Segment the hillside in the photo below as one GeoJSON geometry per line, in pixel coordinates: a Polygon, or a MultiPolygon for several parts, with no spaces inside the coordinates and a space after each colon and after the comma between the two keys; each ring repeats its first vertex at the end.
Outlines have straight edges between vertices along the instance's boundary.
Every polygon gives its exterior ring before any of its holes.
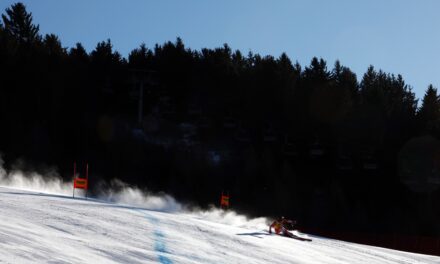
{"type": "Polygon", "coordinates": [[[185,212],[178,210],[157,211],[145,208],[93,200],[73,199],[69,196],[26,191],[10,188],[0,187],[0,263],[197,263],[334,263],[440,263],[440,257],[408,253],[311,236],[313,242],[304,242],[268,234],[264,219],[246,220],[232,212],[225,214],[214,210],[207,212],[185,212]]]}

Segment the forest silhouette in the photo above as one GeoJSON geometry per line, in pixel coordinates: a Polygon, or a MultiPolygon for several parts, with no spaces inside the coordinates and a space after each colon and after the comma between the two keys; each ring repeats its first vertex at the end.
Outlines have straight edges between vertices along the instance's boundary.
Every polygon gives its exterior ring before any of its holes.
{"type": "Polygon", "coordinates": [[[89,54],[79,42],[72,48],[64,48],[58,36],[51,34],[42,35],[32,17],[23,4],[16,3],[4,11],[0,25],[0,125],[0,149],[8,167],[19,157],[38,169],[39,164],[56,165],[67,180],[71,178],[73,161],[90,163],[90,185],[115,178],[158,192],[162,191],[173,195],[179,200],[206,207],[210,204],[218,204],[222,191],[229,192],[232,209],[252,215],[282,215],[297,219],[304,230],[352,231],[370,233],[440,236],[440,189],[440,101],[437,89],[430,85],[420,103],[401,75],[390,74],[370,66],[359,80],[355,73],[338,61],[330,69],[325,60],[314,57],[306,67],[294,62],[284,53],[277,57],[234,51],[226,44],[217,48],[196,50],[186,47],[180,38],[150,48],[143,44],[132,50],[127,59],[115,51],[110,40],[99,42],[89,54]]]}

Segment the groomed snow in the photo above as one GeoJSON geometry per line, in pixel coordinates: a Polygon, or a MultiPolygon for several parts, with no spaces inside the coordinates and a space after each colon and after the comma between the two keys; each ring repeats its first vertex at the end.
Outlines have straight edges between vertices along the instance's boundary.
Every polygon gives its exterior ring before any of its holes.
{"type": "Polygon", "coordinates": [[[440,257],[416,254],[310,236],[313,242],[305,242],[267,234],[267,228],[261,220],[247,221],[233,213],[224,215],[217,211],[193,213],[174,212],[170,213],[150,210],[137,207],[103,202],[96,200],[73,199],[69,196],[40,193],[0,187],[0,263],[227,263],[305,263],[316,264],[351,263],[379,264],[390,263],[440,263],[440,257]]]}

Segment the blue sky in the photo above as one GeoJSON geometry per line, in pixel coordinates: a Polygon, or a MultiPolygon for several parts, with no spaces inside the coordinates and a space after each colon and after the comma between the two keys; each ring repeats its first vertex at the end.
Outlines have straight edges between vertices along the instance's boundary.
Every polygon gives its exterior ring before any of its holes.
{"type": "MultiPolygon", "coordinates": [[[[181,37],[187,47],[194,49],[219,47],[227,42],[233,50],[238,49],[245,53],[249,51],[263,55],[272,55],[277,57],[285,51],[293,61],[297,61],[303,66],[308,65],[313,56],[325,58],[331,68],[336,59],[356,72],[359,80],[370,64],[387,72],[403,75],[406,82],[412,86],[418,98],[422,98],[425,90],[431,82],[435,87],[440,87],[440,1],[432,0],[355,0],[278,0],[274,1],[262,0],[128,0],[23,0],[29,11],[33,13],[35,23],[39,24],[42,33],[55,33],[60,37],[64,46],[71,47],[77,42],[81,42],[89,52],[102,40],[111,39],[115,49],[124,56],[144,42],[148,47],[181,37]]],[[[2,0],[0,6],[1,12],[17,1],[2,0]]]]}

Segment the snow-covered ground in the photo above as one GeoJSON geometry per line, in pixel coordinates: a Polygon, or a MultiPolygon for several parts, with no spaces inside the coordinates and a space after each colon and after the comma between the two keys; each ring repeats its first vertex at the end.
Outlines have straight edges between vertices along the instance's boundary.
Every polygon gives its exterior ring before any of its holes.
{"type": "Polygon", "coordinates": [[[179,211],[162,212],[138,207],[105,202],[95,200],[73,199],[66,195],[58,195],[26,191],[10,188],[0,187],[0,263],[166,263],[320,263],[364,263],[368,264],[379,263],[440,263],[440,257],[409,253],[311,236],[313,242],[305,242],[268,234],[264,219],[247,220],[233,213],[223,214],[217,211],[191,213],[179,211]]]}

